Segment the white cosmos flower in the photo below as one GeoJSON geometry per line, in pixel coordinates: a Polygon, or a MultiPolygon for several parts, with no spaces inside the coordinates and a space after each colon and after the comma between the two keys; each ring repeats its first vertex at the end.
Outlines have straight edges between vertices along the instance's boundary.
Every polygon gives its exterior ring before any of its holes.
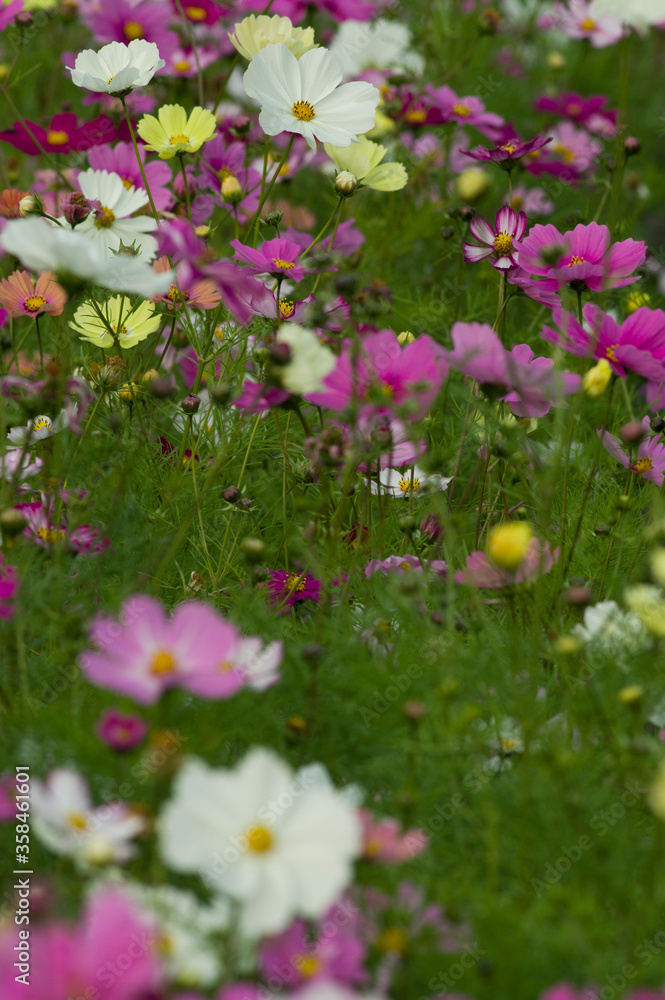
{"type": "MultiPolygon", "coordinates": [[[[68,425],[68,414],[64,408],[53,421],[48,415],[39,415],[28,421],[26,425],[14,427],[8,432],[7,437],[14,445],[21,446],[50,437],[64,428],[68,425]]],[[[30,473],[24,472],[24,475],[30,473]]]]}
{"type": "Polygon", "coordinates": [[[61,280],[73,279],[89,282],[111,290],[149,298],[167,291],[175,279],[174,271],[159,273],[154,271],[144,262],[133,256],[116,256],[101,245],[77,231],[53,224],[42,218],[33,216],[22,219],[8,220],[0,236],[0,244],[6,252],[15,255],[25,267],[37,271],[50,270],[56,272],[61,280]]]}
{"type": "Polygon", "coordinates": [[[599,16],[604,15],[613,15],[620,19],[624,24],[634,28],[643,33],[647,30],[648,26],[658,24],[665,24],[665,3],[661,0],[595,0],[594,13],[599,16]]]}
{"type": "Polygon", "coordinates": [[[49,849],[58,854],[71,856],[80,868],[85,869],[93,865],[127,861],[135,852],[129,841],[144,829],[144,820],[119,801],[98,807],[93,806],[85,780],[78,772],[64,767],[52,771],[46,781],[33,781],[31,789],[31,822],[36,835],[49,849]]]}
{"type": "Polygon", "coordinates": [[[114,40],[97,51],[86,49],[76,57],[74,68],[67,67],[75,85],[98,93],[119,94],[126,93],[136,87],[145,86],[152,78],[157,70],[165,67],[165,61],[159,58],[159,52],[156,44],[142,39],[134,39],[128,45],[114,40]]]}
{"type": "Polygon", "coordinates": [[[321,781],[319,774],[308,771],[294,773],[275,753],[261,747],[252,749],[234,769],[214,769],[195,757],[187,760],[175,779],[173,797],[162,811],[159,822],[160,853],[166,865],[178,873],[198,872],[210,888],[235,900],[240,904],[239,928],[242,934],[253,939],[284,930],[297,915],[313,919],[321,917],[351,881],[354,861],[361,851],[361,827],[356,809],[338,792],[321,781]]]}
{"type": "MultiPolygon", "coordinates": [[[[437,491],[445,491],[453,477],[444,477],[438,474],[429,475],[416,465],[412,469],[400,470],[392,468],[387,468],[380,470],[379,477],[382,488],[381,492],[390,494],[394,496],[407,498],[411,495],[423,495],[437,491]]],[[[370,486],[372,493],[378,493],[378,487],[375,479],[370,479],[370,486]]]]}
{"type": "Polygon", "coordinates": [[[277,682],[280,678],[279,668],[283,658],[283,643],[279,640],[275,640],[264,647],[261,637],[248,637],[241,639],[236,655],[236,669],[244,675],[247,685],[254,690],[263,691],[277,682]]]}
{"type": "Polygon", "coordinates": [[[374,125],[376,109],[380,98],[379,91],[369,83],[356,81],[339,86],[342,79],[342,68],[337,58],[325,48],[310,49],[298,60],[284,43],[267,45],[255,56],[244,74],[243,81],[247,95],[262,104],[258,121],[266,135],[276,135],[285,131],[297,133],[303,136],[312,150],[316,149],[316,139],[339,146],[346,146],[357,141],[356,135],[369,131],[374,125]]]}
{"type": "Polygon", "coordinates": [[[322,343],[315,332],[294,323],[280,325],[276,338],[277,343],[286,343],[291,351],[290,359],[286,364],[279,366],[276,370],[282,385],[290,393],[301,395],[324,390],[323,379],[332,372],[336,365],[336,359],[331,350],[322,343]]]}
{"type": "Polygon", "coordinates": [[[416,75],[421,74],[424,68],[424,61],[422,56],[409,48],[412,38],[410,30],[401,22],[380,18],[372,22],[361,22],[349,20],[341,24],[330,49],[342,63],[345,76],[358,76],[366,69],[389,70],[405,70],[416,75]]]}
{"type": "Polygon", "coordinates": [[[616,658],[618,663],[622,665],[625,654],[635,654],[647,648],[649,644],[648,632],[638,616],[631,611],[623,612],[615,600],[598,602],[598,603],[585,609],[583,622],[575,625],[571,632],[596,652],[603,656],[616,658]]]}
{"type": "Polygon", "coordinates": [[[92,212],[77,228],[77,232],[98,243],[109,250],[118,250],[121,240],[126,246],[135,243],[143,259],[152,260],[156,254],[157,240],[148,234],[157,229],[157,221],[151,216],[143,215],[133,218],[133,214],[149,203],[147,191],[133,187],[126,188],[119,174],[102,170],[89,170],[79,173],[77,180],[80,190],[89,201],[99,201],[102,207],[100,212],[92,212]]]}

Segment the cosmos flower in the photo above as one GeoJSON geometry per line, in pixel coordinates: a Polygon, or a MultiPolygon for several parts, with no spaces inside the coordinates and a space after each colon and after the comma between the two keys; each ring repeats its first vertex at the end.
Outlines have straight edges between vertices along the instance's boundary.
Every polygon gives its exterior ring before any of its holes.
{"type": "Polygon", "coordinates": [[[272,609],[278,610],[278,614],[285,614],[299,602],[309,600],[319,603],[321,595],[321,581],[315,578],[307,572],[288,572],[277,570],[272,570],[268,582],[269,603],[272,609]]]}
{"type": "Polygon", "coordinates": [[[357,183],[357,187],[368,187],[374,190],[385,191],[394,191],[402,189],[406,184],[408,179],[406,170],[401,163],[394,162],[382,163],[387,151],[386,147],[373,142],[364,136],[358,136],[358,143],[340,147],[325,143],[324,148],[328,156],[332,159],[339,171],[349,173],[357,183]]]}
{"type": "Polygon", "coordinates": [[[475,262],[493,256],[492,266],[499,270],[505,270],[517,264],[521,239],[527,227],[527,218],[524,212],[517,214],[509,206],[503,206],[496,215],[494,228],[482,216],[475,216],[469,223],[470,232],[482,246],[467,243],[463,244],[464,259],[468,262],[475,262]]]}
{"type": "Polygon", "coordinates": [[[323,983],[360,984],[367,978],[364,964],[366,945],[358,937],[352,910],[347,900],[341,899],[316,923],[312,934],[305,920],[297,919],[279,935],[265,940],[260,944],[259,955],[260,968],[266,981],[276,978],[282,978],[284,968],[291,971],[289,982],[291,988],[299,991],[308,984],[323,983]]]}
{"type": "Polygon", "coordinates": [[[370,560],[365,567],[364,572],[367,578],[378,572],[383,576],[413,572],[421,572],[425,569],[430,571],[437,576],[446,576],[447,566],[444,560],[422,560],[417,556],[409,554],[404,555],[393,555],[383,560],[375,559],[370,560]]]}
{"type": "Polygon", "coordinates": [[[421,830],[417,828],[402,832],[399,822],[394,819],[376,819],[368,809],[360,809],[360,815],[363,826],[363,858],[378,863],[393,863],[409,860],[421,854],[428,848],[428,836],[421,830]]]}
{"type": "MultiPolygon", "coordinates": [[[[412,495],[417,496],[425,495],[437,491],[445,491],[453,477],[446,477],[436,474],[427,474],[416,465],[412,469],[400,470],[388,467],[380,469],[379,476],[382,494],[386,494],[406,499],[412,495]]],[[[379,487],[374,478],[369,479],[371,492],[375,494],[379,493],[379,487]]]]}
{"type": "Polygon", "coordinates": [[[75,113],[60,113],[53,116],[49,125],[44,127],[28,120],[14,122],[10,130],[0,131],[0,140],[29,155],[38,156],[44,152],[54,154],[69,154],[73,152],[80,152],[102,144],[113,142],[118,134],[118,129],[106,114],[79,125],[75,113]]]}
{"type": "Polygon", "coordinates": [[[143,259],[153,260],[157,247],[157,240],[149,234],[157,229],[157,221],[149,215],[134,215],[149,203],[147,192],[143,188],[126,187],[121,177],[117,174],[106,171],[87,170],[78,174],[77,182],[81,191],[88,201],[98,202],[101,207],[92,212],[77,228],[77,232],[108,250],[117,251],[122,243],[127,246],[134,244],[143,259]]]}
{"type": "Polygon", "coordinates": [[[24,446],[6,450],[0,457],[0,477],[8,482],[16,481],[21,482],[39,472],[43,465],[42,459],[37,457],[31,458],[24,446]]]}
{"type": "MultiPolygon", "coordinates": [[[[118,142],[112,146],[108,145],[92,148],[88,153],[88,162],[93,171],[102,171],[119,175],[126,190],[132,188],[145,190],[145,186],[133,147],[132,142],[118,142]]],[[[174,199],[169,187],[172,181],[172,172],[168,164],[159,160],[148,160],[146,149],[139,144],[138,149],[155,207],[159,211],[166,209],[174,199]]]]}
{"type": "Polygon", "coordinates": [[[265,47],[272,44],[284,44],[293,54],[298,59],[306,52],[315,47],[313,27],[294,27],[289,17],[277,15],[259,15],[251,14],[235,25],[233,31],[228,34],[229,39],[241,56],[250,61],[265,47]]]}
{"type": "Polygon", "coordinates": [[[6,436],[14,445],[23,446],[48,438],[68,426],[68,412],[64,408],[53,421],[48,415],[40,414],[28,420],[25,426],[13,426],[6,436]]]}
{"type": "Polygon", "coordinates": [[[294,282],[299,282],[307,272],[303,266],[302,262],[298,260],[301,250],[299,245],[283,238],[277,238],[264,241],[257,250],[244,244],[238,239],[231,240],[230,245],[234,251],[234,259],[246,264],[256,269],[256,274],[268,274],[276,278],[283,278],[287,277],[294,282]]]}
{"type": "Polygon", "coordinates": [[[65,291],[55,280],[55,275],[51,272],[45,271],[40,274],[35,283],[27,272],[18,270],[0,282],[0,302],[10,317],[27,316],[34,317],[44,314],[56,316],[61,314],[67,299],[65,291]]]}
{"type": "Polygon", "coordinates": [[[406,71],[418,77],[424,69],[424,60],[420,53],[411,48],[412,32],[406,24],[399,20],[390,20],[384,17],[373,19],[371,24],[364,23],[368,18],[360,19],[362,4],[352,0],[332,43],[331,50],[341,63],[346,77],[359,77],[365,70],[375,71],[392,70],[398,72],[406,71]]]}
{"type": "Polygon", "coordinates": [[[139,3],[133,3],[129,0],[97,0],[94,4],[82,6],[81,19],[92,32],[99,43],[130,43],[137,39],[154,46],[163,59],[178,48],[179,42],[178,34],[168,29],[169,18],[162,3],[143,0],[139,3]]]}
{"type": "Polygon", "coordinates": [[[115,296],[102,303],[84,302],[76,311],[69,325],[82,339],[102,348],[111,347],[115,344],[124,349],[130,348],[143,341],[159,328],[161,321],[161,315],[155,313],[155,306],[146,300],[134,306],[126,296],[115,296]]]}
{"type": "Polygon", "coordinates": [[[272,750],[253,748],[234,769],[212,768],[197,758],[189,758],[176,775],[172,798],[162,810],[159,820],[160,854],[165,864],[174,872],[199,873],[211,890],[233,897],[239,905],[239,929],[253,939],[284,930],[297,915],[313,919],[321,918],[351,881],[353,861],[361,851],[361,828],[355,807],[334,788],[321,765],[309,765],[295,774],[272,750]]]}
{"type": "Polygon", "coordinates": [[[111,708],[104,712],[97,725],[96,732],[99,739],[112,749],[121,752],[130,750],[143,743],[148,726],[138,715],[127,715],[116,709],[111,708]]]}
{"type": "Polygon", "coordinates": [[[645,416],[642,422],[645,438],[637,447],[636,451],[629,456],[616,438],[604,429],[598,429],[597,432],[605,449],[626,469],[630,468],[634,475],[653,482],[658,486],[662,485],[665,474],[665,445],[661,442],[659,434],[652,434],[649,417],[645,416]]]}
{"type": "Polygon", "coordinates": [[[342,78],[342,69],[336,57],[324,48],[311,49],[298,60],[284,43],[267,46],[254,56],[242,79],[247,95],[262,104],[258,122],[267,135],[277,135],[284,131],[301,134],[311,149],[316,150],[316,140],[344,147],[357,140],[357,135],[368,131],[374,126],[375,112],[380,98],[379,91],[370,84],[358,81],[339,86],[342,78]]]}
{"type": "MultiPolygon", "coordinates": [[[[603,8],[603,0],[568,0],[567,4],[557,2],[553,6],[554,24],[569,37],[575,39],[587,39],[594,48],[602,48],[612,45],[622,37],[623,31],[621,20],[616,7],[625,8],[625,4],[615,5],[615,10],[603,8]]],[[[646,5],[651,0],[645,0],[646,5]]]]}
{"type": "Polygon", "coordinates": [[[474,551],[467,557],[465,569],[458,571],[455,575],[456,582],[463,584],[470,584],[480,589],[497,589],[531,581],[544,574],[549,573],[558,559],[559,549],[551,550],[548,542],[532,537],[524,557],[516,569],[502,568],[493,563],[483,551],[474,551]]]}
{"type": "Polygon", "coordinates": [[[201,107],[195,107],[188,116],[186,110],[180,105],[162,105],[159,109],[157,118],[151,115],[144,115],[137,126],[137,132],[144,142],[146,150],[157,153],[160,159],[166,160],[182,154],[196,152],[206,142],[213,138],[216,130],[216,120],[212,112],[201,107]]]}
{"type": "Polygon", "coordinates": [[[77,55],[74,68],[66,67],[71,74],[72,81],[75,85],[98,93],[123,95],[135,88],[147,85],[158,70],[164,67],[164,60],[160,59],[157,45],[142,39],[134,39],[127,45],[117,41],[113,41],[96,52],[90,49],[85,50],[77,55]]]}
{"type": "Polygon", "coordinates": [[[503,118],[496,114],[487,112],[483,103],[478,97],[472,96],[460,97],[449,87],[445,85],[437,88],[428,83],[425,89],[428,103],[432,109],[438,113],[438,117],[428,118],[428,123],[435,124],[444,124],[452,121],[460,125],[469,125],[473,126],[493,140],[498,140],[501,135],[501,130],[505,125],[503,118]]]}
{"type": "Polygon", "coordinates": [[[507,168],[511,168],[526,155],[547,145],[552,139],[538,135],[528,141],[524,142],[518,138],[510,127],[506,126],[504,139],[493,150],[479,145],[472,150],[460,150],[461,153],[481,162],[494,162],[507,168]]]}

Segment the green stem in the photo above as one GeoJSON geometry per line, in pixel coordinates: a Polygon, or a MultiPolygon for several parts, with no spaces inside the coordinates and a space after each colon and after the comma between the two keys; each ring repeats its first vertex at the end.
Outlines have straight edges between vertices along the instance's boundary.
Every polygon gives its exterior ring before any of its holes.
{"type": "Polygon", "coordinates": [[[179,158],[182,173],[185,192],[187,211],[187,215],[190,225],[193,227],[191,212],[191,203],[189,186],[186,171],[183,154],[178,154],[178,160],[179,158]]]}
{"type": "Polygon", "coordinates": [[[120,97],[125,115],[126,120],[130,133],[132,143],[142,178],[154,218],[158,221],[158,215],[150,189],[148,184],[142,159],[140,155],[134,130],[128,110],[125,97],[120,97]]]}
{"type": "Polygon", "coordinates": [[[264,189],[263,180],[260,199],[256,212],[246,232],[244,242],[246,242],[254,232],[256,227],[256,235],[258,235],[258,222],[264,205],[268,198],[285,162],[290,154],[296,134],[292,133],[287,145],[274,171],[268,186],[264,189]]]}

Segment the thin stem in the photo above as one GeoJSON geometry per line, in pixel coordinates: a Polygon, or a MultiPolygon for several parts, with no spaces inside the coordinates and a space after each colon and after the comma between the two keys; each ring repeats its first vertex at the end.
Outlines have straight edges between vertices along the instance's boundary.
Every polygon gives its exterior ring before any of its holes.
{"type": "Polygon", "coordinates": [[[178,160],[179,158],[182,173],[185,192],[187,211],[187,215],[190,225],[193,229],[191,210],[190,192],[184,159],[184,154],[178,154],[178,160]]]}
{"type": "Polygon", "coordinates": [[[267,200],[278,177],[291,151],[296,135],[292,133],[287,145],[276,167],[268,185],[265,189],[263,184],[258,206],[254,216],[245,234],[245,242],[254,232],[259,220],[264,205],[267,200]]]}
{"type": "Polygon", "coordinates": [[[120,97],[125,115],[126,120],[130,133],[132,143],[144,185],[149,201],[154,218],[158,221],[158,215],[148,183],[142,159],[139,150],[134,130],[128,110],[125,97],[120,97]]]}

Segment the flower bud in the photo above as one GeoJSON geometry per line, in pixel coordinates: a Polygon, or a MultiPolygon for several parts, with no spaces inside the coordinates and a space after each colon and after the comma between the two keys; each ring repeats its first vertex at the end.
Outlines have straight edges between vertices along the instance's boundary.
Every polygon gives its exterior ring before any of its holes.
{"type": "Polygon", "coordinates": [[[307,722],[302,716],[294,715],[287,720],[287,727],[294,733],[299,735],[305,732],[307,728],[307,722]]]}
{"type": "Polygon", "coordinates": [[[335,183],[335,190],[341,195],[347,197],[353,194],[358,185],[357,177],[348,171],[342,171],[336,176],[335,183]]]}
{"type": "Polygon", "coordinates": [[[446,240],[451,239],[455,235],[455,231],[452,227],[448,226],[444,226],[440,232],[441,237],[446,240]]]}
{"type": "Polygon", "coordinates": [[[593,601],[593,591],[587,587],[582,585],[576,585],[568,588],[565,594],[565,598],[568,604],[576,606],[585,606],[589,604],[593,601]]]}
{"type": "Polygon", "coordinates": [[[570,656],[580,651],[581,647],[581,641],[575,636],[570,634],[559,636],[554,645],[554,650],[557,655],[562,656],[570,656]]]}
{"type": "Polygon", "coordinates": [[[62,205],[62,211],[65,218],[70,225],[74,227],[86,219],[92,210],[96,208],[96,203],[91,203],[81,192],[73,192],[62,205]]]}
{"type": "Polygon", "coordinates": [[[22,218],[34,212],[39,210],[39,203],[33,195],[28,194],[22,198],[19,203],[19,213],[22,218]]]}
{"type": "Polygon", "coordinates": [[[230,122],[230,127],[233,132],[238,135],[244,135],[252,128],[252,120],[247,115],[238,115],[230,122]]]}
{"type": "Polygon", "coordinates": [[[16,535],[22,532],[26,525],[26,519],[21,510],[14,508],[8,508],[0,512],[0,530],[5,535],[9,537],[16,535]]]}
{"type": "Polygon", "coordinates": [[[269,346],[268,351],[271,361],[276,365],[280,366],[288,364],[291,359],[292,354],[290,346],[285,342],[275,342],[269,346]]]}
{"type": "Polygon", "coordinates": [[[234,504],[240,500],[241,496],[241,492],[239,488],[235,486],[231,486],[224,490],[222,495],[225,501],[229,503],[234,504]]]}
{"type": "Polygon", "coordinates": [[[492,530],[488,539],[487,550],[488,557],[498,566],[510,571],[516,570],[520,565],[528,553],[533,536],[532,526],[526,522],[513,522],[500,525],[492,530]]]}
{"type": "Polygon", "coordinates": [[[175,392],[175,385],[170,377],[163,376],[151,377],[146,386],[149,394],[158,399],[165,399],[171,397],[175,392]]]}
{"type": "Polygon", "coordinates": [[[139,390],[138,385],[134,382],[127,382],[118,389],[119,398],[125,403],[129,405],[135,401],[138,395],[139,390]]]}
{"type": "Polygon", "coordinates": [[[424,535],[432,542],[440,539],[443,535],[443,527],[440,519],[436,514],[430,513],[423,516],[420,525],[420,532],[424,535]]]}
{"type": "Polygon", "coordinates": [[[646,432],[640,421],[631,421],[624,425],[619,432],[619,437],[622,442],[628,446],[640,444],[646,437],[646,432]]]}
{"type": "Polygon", "coordinates": [[[601,395],[610,383],[612,376],[612,369],[607,359],[601,358],[596,365],[592,368],[584,375],[582,384],[583,390],[589,398],[595,398],[601,395]]]}
{"type": "Polygon", "coordinates": [[[639,139],[635,137],[627,137],[624,142],[624,149],[627,156],[637,155],[641,149],[641,143],[639,139]]]}
{"type": "Polygon", "coordinates": [[[231,175],[223,179],[221,184],[220,193],[222,198],[225,203],[233,205],[242,200],[243,194],[242,188],[238,180],[235,176],[231,175]]]}
{"type": "Polygon", "coordinates": [[[255,538],[244,538],[239,547],[248,562],[253,563],[260,561],[264,554],[266,548],[265,544],[261,539],[255,538]]]}
{"type": "Polygon", "coordinates": [[[191,393],[183,399],[180,404],[182,410],[185,414],[190,415],[196,414],[200,406],[201,401],[199,396],[191,393]]]}
{"type": "Polygon", "coordinates": [[[206,225],[200,225],[195,228],[195,235],[200,239],[204,240],[208,238],[211,231],[210,226],[206,225]]]}
{"type": "Polygon", "coordinates": [[[627,309],[629,313],[632,313],[641,307],[650,305],[651,301],[651,297],[648,293],[641,290],[633,290],[629,295],[626,304],[627,309]]]}
{"type": "Polygon", "coordinates": [[[643,698],[644,690],[640,685],[629,685],[622,688],[618,693],[618,700],[623,704],[628,706],[636,704],[643,698]]]}
{"type": "Polygon", "coordinates": [[[472,203],[477,201],[491,188],[491,182],[489,176],[486,171],[478,167],[469,167],[456,177],[455,185],[455,189],[458,196],[461,200],[472,203]]]}
{"type": "Polygon", "coordinates": [[[401,345],[409,344],[414,342],[416,338],[410,331],[404,331],[399,333],[397,337],[398,341],[401,345]]]}
{"type": "Polygon", "coordinates": [[[411,534],[415,530],[416,524],[415,518],[411,515],[404,515],[398,519],[398,528],[407,534],[411,534]]]}
{"type": "Polygon", "coordinates": [[[477,214],[475,209],[470,206],[464,206],[459,209],[459,214],[461,218],[465,221],[471,221],[477,214]]]}
{"type": "Polygon", "coordinates": [[[549,67],[554,70],[562,70],[566,65],[567,60],[563,54],[557,51],[552,51],[547,54],[546,60],[549,67]]]}
{"type": "Polygon", "coordinates": [[[263,217],[262,222],[269,227],[279,227],[283,217],[283,212],[278,210],[270,211],[263,217]]]}
{"type": "Polygon", "coordinates": [[[650,421],[650,426],[652,430],[657,433],[661,432],[665,427],[665,420],[660,417],[653,417],[650,421]]]}
{"type": "Polygon", "coordinates": [[[406,718],[412,721],[419,721],[424,718],[427,713],[426,707],[424,703],[419,701],[407,701],[403,707],[403,712],[406,718]]]}

